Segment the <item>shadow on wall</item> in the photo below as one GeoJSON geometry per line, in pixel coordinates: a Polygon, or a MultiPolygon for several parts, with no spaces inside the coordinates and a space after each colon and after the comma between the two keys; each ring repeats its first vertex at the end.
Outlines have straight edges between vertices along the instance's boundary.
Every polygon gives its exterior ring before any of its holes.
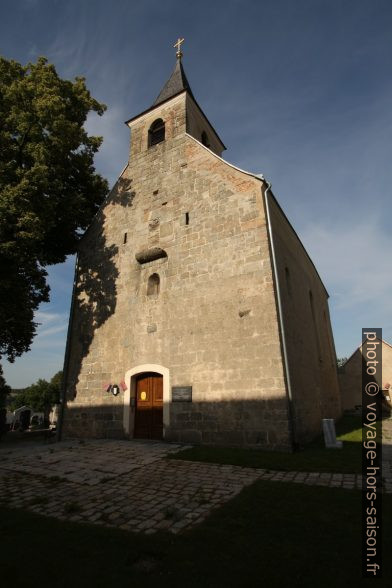
{"type": "MultiPolygon", "coordinates": [[[[75,397],[83,360],[89,353],[95,331],[104,324],[115,311],[117,296],[116,281],[119,274],[115,261],[119,248],[116,244],[108,242],[105,232],[105,213],[103,208],[93,220],[89,228],[84,235],[79,245],[77,273],[70,320],[70,347],[67,361],[65,378],[66,398],[71,400],[75,397]]],[[[105,208],[118,205],[127,208],[132,206],[135,194],[132,190],[132,180],[120,178],[114,187],[105,204],[105,208]]]]}
{"type": "MultiPolygon", "coordinates": [[[[322,420],[318,419],[317,426],[313,431],[308,430],[308,437],[302,437],[294,449],[290,443],[289,424],[286,417],[285,400],[269,398],[261,401],[249,401],[181,403],[170,403],[170,427],[166,429],[164,440],[170,442],[221,447],[233,447],[291,453],[296,450],[313,449],[326,449],[322,431],[322,420]]],[[[133,431],[130,435],[124,434],[122,396],[115,399],[116,405],[99,405],[84,407],[69,407],[67,417],[65,435],[72,438],[133,439],[133,431]]],[[[360,417],[346,417],[336,421],[336,431],[339,436],[343,435],[344,447],[353,452],[352,457],[355,467],[344,471],[360,471],[360,453],[358,447],[362,441],[362,422],[360,417]]],[[[331,450],[340,460],[339,452],[331,450]]],[[[153,438],[147,436],[143,439],[153,438]]]]}
{"type": "Polygon", "coordinates": [[[120,177],[116,183],[107,201],[114,205],[118,204],[124,207],[131,207],[136,193],[132,190],[132,186],[133,180],[128,178],[120,177]]]}
{"type": "MultiPolygon", "coordinates": [[[[164,439],[168,441],[196,444],[205,444],[225,446],[249,447],[287,451],[292,449],[290,426],[287,414],[287,402],[285,397],[255,400],[208,402],[170,402],[170,425],[165,427],[164,439]]],[[[102,405],[88,406],[68,406],[65,417],[65,435],[72,437],[101,438],[133,438],[134,425],[137,408],[132,403],[129,418],[129,434],[124,427],[124,416],[123,393],[112,399],[109,393],[102,391],[102,405]]],[[[321,433],[321,417],[308,414],[308,423],[302,422],[300,438],[296,442],[301,445],[308,442],[321,433]]],[[[150,418],[155,419],[152,409],[150,418]]],[[[143,438],[149,438],[148,434],[143,438]]]]}

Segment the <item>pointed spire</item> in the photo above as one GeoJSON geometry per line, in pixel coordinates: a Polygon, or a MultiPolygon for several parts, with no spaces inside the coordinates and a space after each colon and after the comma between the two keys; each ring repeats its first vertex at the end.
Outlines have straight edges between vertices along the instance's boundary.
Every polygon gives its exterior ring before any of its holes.
{"type": "Polygon", "coordinates": [[[177,50],[176,55],[177,59],[175,67],[171,75],[153,104],[154,107],[185,90],[194,98],[193,94],[183,68],[181,60],[182,56],[181,45],[184,41],[184,39],[179,38],[174,46],[177,50]]]}

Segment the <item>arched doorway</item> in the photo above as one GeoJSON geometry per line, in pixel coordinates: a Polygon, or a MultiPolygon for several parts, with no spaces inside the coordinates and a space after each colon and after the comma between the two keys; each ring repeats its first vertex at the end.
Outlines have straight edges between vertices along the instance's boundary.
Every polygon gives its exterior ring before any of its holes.
{"type": "Polygon", "coordinates": [[[126,372],[124,378],[126,386],[126,390],[124,394],[124,406],[123,419],[124,435],[132,439],[135,435],[136,392],[138,378],[149,373],[162,376],[163,380],[163,429],[162,438],[164,439],[167,431],[170,425],[170,370],[164,366],[158,364],[148,363],[136,365],[126,372]]]}
{"type": "Polygon", "coordinates": [[[163,439],[163,375],[153,372],[146,372],[137,375],[135,379],[135,410],[134,433],[134,438],[155,439],[163,439]]]}

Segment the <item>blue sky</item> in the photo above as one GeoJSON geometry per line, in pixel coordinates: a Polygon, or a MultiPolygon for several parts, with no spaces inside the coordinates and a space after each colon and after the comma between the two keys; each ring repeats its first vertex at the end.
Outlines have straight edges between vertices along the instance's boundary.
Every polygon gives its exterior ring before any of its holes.
{"type": "MultiPolygon", "coordinates": [[[[361,327],[383,327],[383,337],[392,342],[391,199],[392,78],[390,74],[392,35],[392,3],[387,0],[228,0],[188,2],[147,0],[137,2],[121,0],[1,0],[0,54],[26,64],[44,54],[62,77],[70,79],[83,74],[94,97],[108,105],[104,117],[92,116],[87,122],[90,133],[104,136],[104,143],[96,159],[97,170],[113,184],[127,160],[129,133],[123,122],[151,105],[176,63],[173,43],[180,36],[185,37],[183,63],[195,97],[227,146],[224,157],[230,162],[251,172],[264,174],[316,265],[330,295],[330,309],[338,357],[350,355],[361,340],[361,327]]],[[[62,367],[73,274],[73,259],[49,269],[52,302],[41,306],[36,318],[41,327],[30,351],[12,364],[3,361],[6,378],[14,388],[29,385],[40,377],[49,378],[62,367]]]]}

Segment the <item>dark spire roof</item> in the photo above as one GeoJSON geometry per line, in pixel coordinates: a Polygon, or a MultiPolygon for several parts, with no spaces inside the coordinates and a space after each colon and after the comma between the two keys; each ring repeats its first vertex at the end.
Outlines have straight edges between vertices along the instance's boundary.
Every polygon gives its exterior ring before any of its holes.
{"type": "Polygon", "coordinates": [[[158,96],[152,106],[156,106],[174,96],[185,90],[194,98],[193,94],[188,81],[185,74],[180,58],[178,58],[174,69],[169,79],[166,83],[158,96]]]}

